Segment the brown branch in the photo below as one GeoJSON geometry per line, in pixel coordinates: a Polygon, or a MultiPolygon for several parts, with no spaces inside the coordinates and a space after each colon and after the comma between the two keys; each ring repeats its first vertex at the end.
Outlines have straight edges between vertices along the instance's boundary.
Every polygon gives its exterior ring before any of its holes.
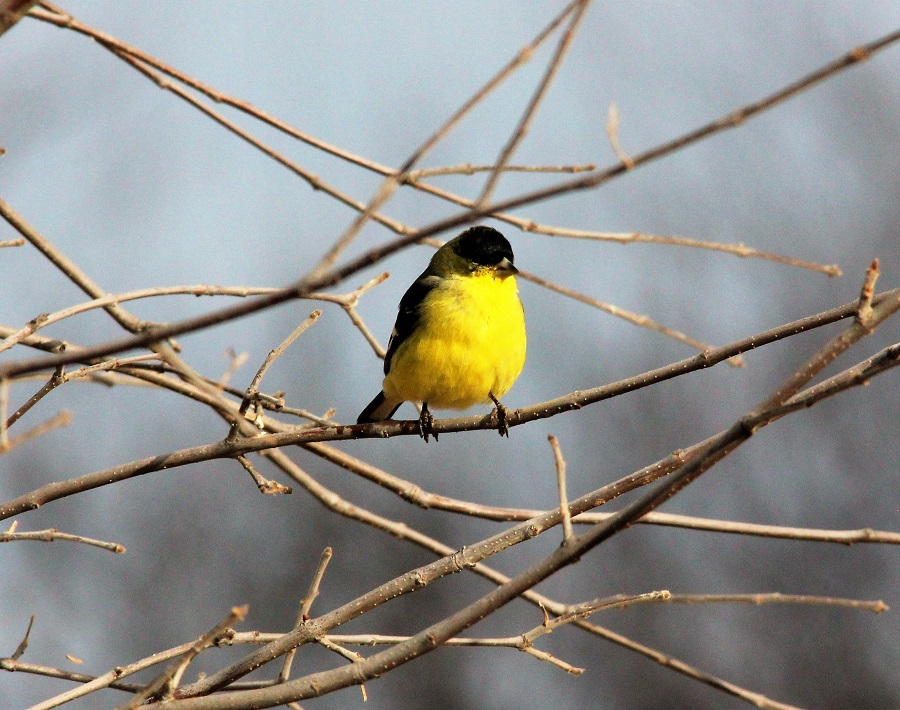
{"type": "MultiPolygon", "coordinates": [[[[622,164],[586,176],[523,194],[492,205],[489,209],[470,209],[431,224],[411,234],[371,249],[344,265],[316,278],[306,277],[275,293],[205,314],[162,326],[153,327],[137,335],[95,346],[87,350],[89,357],[96,358],[144,346],[155,341],[217,325],[336,284],[354,273],[423,238],[476,221],[494,213],[542,201],[566,193],[595,188],[627,171],[622,164]]],[[[645,164],[670,154],[721,131],[743,124],[747,119],[784,101],[848,67],[868,58],[900,39],[900,30],[853,50],[797,81],[756,102],[744,106],[708,124],[633,157],[635,166],[645,164]]],[[[13,376],[55,367],[78,360],[72,353],[0,365],[0,378],[13,376]]]]}
{"type": "Polygon", "coordinates": [[[832,606],[868,611],[878,614],[889,610],[888,606],[881,600],[869,601],[842,598],[807,595],[795,595],[776,592],[772,593],[742,594],[673,594],[664,601],[669,603],[678,604],[741,603],[757,605],[772,604],[794,604],[832,606]]]}
{"type": "MultiPolygon", "coordinates": [[[[0,36],[12,28],[16,23],[24,17],[38,0],[0,0],[0,36]]],[[[0,155],[2,155],[2,150],[0,150],[0,155]]]]}
{"type": "Polygon", "coordinates": [[[196,656],[204,650],[214,645],[224,636],[232,632],[230,627],[244,619],[248,611],[248,606],[232,607],[228,615],[219,624],[196,640],[186,652],[156,679],[139,692],[134,695],[130,702],[123,706],[121,710],[134,710],[143,704],[146,700],[158,697],[165,698],[169,696],[188,666],[196,656]]]}
{"type": "Polygon", "coordinates": [[[496,161],[494,169],[489,176],[476,203],[476,208],[481,209],[488,205],[504,168],[508,164],[519,145],[526,135],[538,109],[558,72],[587,10],[590,0],[580,0],[575,7],[568,26],[559,41],[547,68],[518,124],[496,161]]]}
{"type": "MultiPolygon", "coordinates": [[[[483,542],[453,554],[444,545],[434,544],[435,552],[446,555],[444,559],[410,572],[309,624],[282,637],[276,642],[240,662],[182,690],[184,697],[205,693],[228,684],[233,680],[304,642],[317,638],[335,625],[346,622],[378,604],[402,594],[419,590],[436,578],[469,567],[499,584],[506,584],[510,579],[476,562],[519,541],[524,541],[559,523],[561,517],[558,511],[552,511],[497,535],[483,542]]],[[[743,698],[763,697],[693,668],[675,659],[668,659],[668,667],[743,698]]],[[[658,660],[661,654],[613,633],[578,620],[577,625],[635,651],[658,660]]],[[[584,496],[570,505],[574,512],[590,507],[599,498],[612,494],[617,484],[612,484],[588,496],[584,496]]],[[[568,610],[531,591],[525,591],[522,596],[533,602],[559,609],[558,614],[568,610]]],[[[635,474],[629,478],[641,479],[667,467],[664,460],[635,474]]],[[[396,534],[407,538],[411,532],[403,525],[396,534]]],[[[721,436],[709,440],[715,445],[720,445],[726,440],[721,436]]],[[[674,456],[676,466],[685,462],[684,456],[674,456]]],[[[765,707],[783,707],[775,703],[765,707]]]]}
{"type": "Polygon", "coordinates": [[[542,30],[531,44],[521,48],[513,59],[488,81],[467,101],[458,109],[420,146],[412,154],[397,171],[390,172],[380,186],[376,194],[363,211],[323,257],[310,273],[310,277],[315,278],[322,276],[336,263],[340,255],[360,231],[373,212],[391,197],[399,186],[408,180],[409,171],[445,137],[449,134],[468,113],[516,70],[533,56],[534,51],[583,0],[575,0],[568,5],[542,30]]]}
{"type": "Polygon", "coordinates": [[[872,311],[872,300],[875,284],[879,275],[879,259],[874,259],[866,273],[863,285],[861,289],[857,315],[857,319],[862,325],[866,325],[871,317],[872,311]]]}
{"type": "Polygon", "coordinates": [[[251,476],[259,491],[264,494],[271,495],[290,494],[293,492],[291,487],[282,484],[272,479],[268,479],[257,471],[257,470],[247,458],[243,456],[237,456],[236,459],[251,476]]]}
{"type": "Polygon", "coordinates": [[[33,625],[36,617],[33,613],[30,618],[29,623],[23,638],[9,659],[14,660],[18,660],[24,653],[28,646],[28,642],[33,625]]]}
{"type": "MultiPolygon", "coordinates": [[[[869,327],[864,328],[856,322],[823,347],[764,401],[735,423],[721,440],[705,447],[701,455],[690,461],[661,485],[627,506],[608,521],[599,524],[522,573],[456,613],[418,633],[407,641],[352,666],[318,673],[261,691],[249,691],[229,695],[229,708],[258,707],[260,702],[274,705],[319,695],[367,680],[430,651],[523,593],[605,540],[629,526],[636,520],[674,495],[745,441],[758,429],[774,419],[769,409],[782,404],[797,391],[801,383],[812,378],[830,361],[900,308],[900,298],[886,300],[874,309],[869,327]]],[[[186,708],[205,708],[212,707],[205,699],[193,698],[174,705],[186,708]]]]}
{"type": "Polygon", "coordinates": [[[17,331],[0,342],[0,352],[7,350],[20,342],[33,333],[45,324],[48,318],[48,314],[44,313],[39,315],[17,331]]]}
{"type": "MultiPolygon", "coordinates": [[[[470,163],[464,163],[450,166],[427,168],[411,171],[407,175],[407,180],[413,182],[427,178],[452,175],[462,175],[471,176],[479,173],[497,170],[497,165],[474,165],[470,163]]],[[[569,165],[552,166],[530,165],[507,165],[501,168],[502,172],[547,173],[568,173],[572,174],[596,170],[597,166],[593,164],[569,165]]]]}
{"type": "MultiPolygon", "coordinates": [[[[544,514],[544,510],[493,506],[452,498],[431,492],[374,466],[343,451],[322,443],[304,445],[305,449],[332,463],[379,485],[407,501],[424,509],[434,509],[497,521],[526,521],[544,514]]],[[[900,544],[900,533],[870,529],[846,530],[816,529],[720,520],[667,513],[653,512],[640,519],[637,523],[660,525],[713,532],[850,545],[861,543],[900,544]]],[[[677,451],[665,460],[657,463],[649,476],[630,475],[607,486],[611,492],[609,498],[594,499],[592,507],[600,506],[629,491],[657,480],[690,458],[709,440],[677,451]]],[[[595,524],[605,520],[615,513],[583,512],[573,518],[574,524],[595,524]]],[[[806,407],[809,393],[817,394],[818,384],[793,400],[796,407],[806,407]]],[[[881,358],[877,355],[870,359],[874,365],[881,358]]],[[[900,351],[900,346],[894,346],[891,350],[900,351]]]]}
{"type": "Polygon", "coordinates": [[[85,537],[68,533],[61,532],[54,528],[40,531],[16,532],[12,528],[6,532],[0,532],[0,543],[16,541],[31,541],[52,542],[56,540],[61,540],[93,546],[119,554],[126,552],[125,547],[117,543],[108,542],[85,537]]]}
{"type": "Polygon", "coordinates": [[[142,689],[143,685],[137,687],[125,686],[119,680],[188,652],[193,647],[194,641],[158,653],[125,666],[118,666],[112,670],[102,675],[94,677],[71,673],[64,676],[44,671],[53,671],[57,669],[33,670],[26,670],[53,677],[61,677],[83,683],[83,685],[69,690],[34,706],[28,710],[49,710],[103,688],[112,687],[116,683],[120,689],[131,692],[142,689]]]}
{"type": "Polygon", "coordinates": [[[43,435],[57,428],[67,426],[72,422],[72,415],[70,411],[66,410],[62,410],[54,416],[17,436],[0,438],[0,455],[4,454],[13,448],[25,442],[43,435]]]}
{"type": "MultiPolygon", "coordinates": [[[[670,246],[679,246],[721,252],[744,258],[757,258],[822,273],[834,277],[843,275],[841,269],[836,265],[826,265],[802,260],[759,250],[741,243],[736,244],[706,241],[677,236],[666,236],[636,232],[614,233],[548,226],[522,220],[522,225],[512,222],[527,232],[578,239],[610,242],[625,245],[636,243],[658,244],[670,246]]],[[[495,214],[493,218],[504,219],[495,214]]]]}
{"type": "Polygon", "coordinates": [[[797,707],[775,701],[759,693],[750,691],[735,684],[705,672],[670,655],[641,644],[613,631],[587,621],[580,620],[573,623],[581,628],[602,638],[641,655],[664,667],[704,684],[738,698],[764,710],[801,710],[797,707]]]}
{"type": "Polygon", "coordinates": [[[568,503],[568,499],[566,489],[566,462],[563,456],[562,451],[557,438],[551,434],[548,439],[554,455],[555,465],[556,470],[563,532],[563,544],[567,544],[573,536],[572,519],[568,503]]]}
{"type": "MultiPolygon", "coordinates": [[[[26,663],[10,658],[0,658],[0,670],[11,672],[21,672],[80,683],[89,683],[96,680],[96,676],[30,663],[26,663]]],[[[113,681],[102,687],[106,687],[131,693],[138,692],[143,686],[138,684],[134,684],[117,681],[113,681]]]]}
{"type": "MultiPolygon", "coordinates": [[[[52,483],[0,505],[1,520],[69,495],[155,471],[172,468],[215,458],[233,457],[265,449],[327,441],[407,435],[418,436],[418,421],[389,421],[372,424],[317,427],[212,443],[135,461],[65,481],[52,483]]],[[[546,418],[564,411],[570,411],[683,374],[708,367],[729,357],[856,313],[857,305],[855,301],[847,306],[793,322],[724,347],[619,382],[585,391],[576,391],[570,395],[509,413],[511,425],[546,418]]],[[[491,428],[490,416],[436,420],[433,426],[438,433],[491,428]]],[[[880,308],[886,304],[893,306],[900,301],[900,288],[873,298],[880,308]]],[[[858,379],[845,386],[851,386],[864,380],[858,379]]]]}
{"type": "MultiPolygon", "coordinates": [[[[712,350],[712,346],[690,337],[681,332],[660,324],[645,315],[635,313],[606,302],[599,300],[526,271],[520,269],[518,276],[542,287],[596,308],[635,325],[652,330],[702,351],[712,350]]],[[[739,356],[729,359],[729,364],[736,367],[743,366],[743,359],[739,356]]]]}
{"type": "MultiPolygon", "coordinates": [[[[307,591],[301,602],[294,628],[298,628],[309,619],[309,612],[313,603],[319,592],[319,586],[332,556],[333,552],[331,547],[326,547],[321,554],[319,562],[315,573],[307,591]]],[[[290,671],[296,649],[292,649],[285,654],[281,670],[278,677],[279,682],[283,682],[289,678],[290,671]]]]}
{"type": "MultiPolygon", "coordinates": [[[[393,176],[418,190],[464,207],[473,207],[475,202],[428,184],[417,181],[420,173],[430,173],[429,169],[404,173],[404,168],[395,169],[361,157],[300,131],[246,102],[209,87],[138,49],[124,43],[112,36],[87,26],[48,2],[43,2],[43,6],[56,14],[49,14],[38,10],[31,13],[34,18],[84,34],[116,54],[122,53],[130,55],[206,95],[217,103],[226,104],[273,127],[289,136],[336,157],[385,177],[393,176]]],[[[759,251],[741,244],[721,244],[677,237],[663,237],[638,233],[614,234],[562,228],[539,224],[530,219],[494,212],[493,217],[529,232],[552,235],[617,241],[621,243],[630,243],[636,241],[669,244],[716,250],[744,257],[756,257],[822,272],[832,276],[840,275],[840,269],[834,265],[821,265],[759,251]]],[[[539,45],[543,43],[581,0],[574,0],[528,45],[522,48],[514,59],[465,104],[404,164],[407,169],[420,160],[427,151],[460,119],[507,75],[530,58],[539,45]]],[[[586,166],[561,167],[558,172],[583,172],[596,169],[596,165],[586,166]]],[[[533,171],[530,165],[516,168],[509,167],[504,170],[533,171]]],[[[471,169],[475,171],[492,170],[497,166],[485,166],[471,169]]],[[[468,166],[458,166],[464,172],[468,172],[468,166]]],[[[434,171],[440,174],[447,169],[438,168],[434,171]]]]}
{"type": "Polygon", "coordinates": [[[64,382],[62,368],[58,368],[40,390],[34,395],[6,420],[2,421],[5,417],[5,408],[0,414],[0,426],[4,426],[7,430],[39,401],[51,391],[64,382]]]}
{"type": "MultiPolygon", "coordinates": [[[[259,394],[259,386],[262,379],[270,367],[302,333],[315,323],[322,314],[322,310],[315,310],[278,346],[269,352],[247,389],[239,408],[239,416],[245,418],[252,403],[256,402],[259,394]]],[[[239,429],[236,419],[229,433],[228,440],[232,440],[238,435],[239,429]]],[[[259,428],[261,421],[258,417],[252,418],[259,428]]]]}
{"type": "Polygon", "coordinates": [[[607,136],[611,147],[616,155],[625,167],[630,170],[634,167],[634,163],[630,156],[623,150],[619,142],[618,131],[620,121],[617,107],[615,103],[611,103],[609,107],[606,128],[607,136]]]}

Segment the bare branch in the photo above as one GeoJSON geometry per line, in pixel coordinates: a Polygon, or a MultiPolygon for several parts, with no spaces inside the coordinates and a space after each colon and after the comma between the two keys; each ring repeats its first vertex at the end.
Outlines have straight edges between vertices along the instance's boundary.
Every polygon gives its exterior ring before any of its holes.
{"type": "MultiPolygon", "coordinates": [[[[169,469],[214,458],[231,457],[276,447],[367,437],[385,437],[399,435],[418,436],[418,421],[388,421],[371,424],[318,427],[206,444],[136,461],[62,482],[52,483],[0,505],[0,519],[4,519],[46,503],[72,494],[161,469],[169,469]]],[[[785,337],[855,314],[857,303],[853,302],[847,306],[794,322],[724,347],[612,384],[572,394],[510,413],[510,424],[516,425],[569,411],[673,377],[710,366],[727,358],[785,337]]],[[[477,429],[490,428],[490,415],[436,420],[433,428],[440,433],[477,429]]],[[[880,309],[884,306],[894,307],[900,300],[900,288],[873,298],[880,309]]],[[[844,387],[851,386],[856,382],[848,382],[844,387]]]]}
{"type": "MultiPolygon", "coordinates": [[[[465,175],[469,176],[484,172],[491,172],[497,169],[497,165],[474,165],[467,163],[457,165],[421,169],[408,172],[407,179],[410,182],[432,177],[454,175],[465,175]]],[[[597,166],[593,164],[579,165],[546,166],[536,165],[508,165],[502,168],[500,172],[545,173],[568,173],[572,174],[596,170],[597,166]]]]}
{"type": "MultiPolygon", "coordinates": [[[[542,201],[566,193],[595,188],[622,174],[626,169],[622,164],[576,179],[520,195],[492,205],[487,209],[471,209],[431,224],[411,234],[371,249],[341,267],[315,278],[305,277],[276,293],[171,324],[152,327],[139,334],[86,349],[88,357],[96,358],[144,346],[152,342],[203,329],[248,315],[291,299],[305,296],[309,293],[335,285],[354,273],[423,238],[475,221],[494,213],[542,201]]],[[[742,124],[749,118],[778,104],[845,69],[877,53],[900,39],[900,30],[857,48],[799,80],[758,101],[744,106],[715,121],[633,157],[635,167],[663,157],[719,132],[742,124]]],[[[0,366],[0,378],[24,374],[75,362],[79,358],[73,354],[64,354],[51,357],[42,357],[0,366]]]]}
{"type": "Polygon", "coordinates": [[[55,429],[69,425],[72,420],[72,415],[70,411],[66,410],[62,410],[54,416],[17,436],[0,439],[0,455],[4,454],[15,447],[25,442],[43,435],[55,429]]]}
{"type": "Polygon", "coordinates": [[[634,162],[631,158],[621,147],[618,136],[619,120],[619,116],[617,107],[615,103],[611,103],[609,107],[606,127],[606,131],[608,139],[613,151],[625,167],[630,170],[634,167],[634,162]]]}
{"type": "MultiPolygon", "coordinates": [[[[250,406],[257,399],[259,392],[259,384],[269,368],[303,332],[316,322],[322,314],[322,310],[315,310],[278,346],[269,352],[250,384],[240,405],[239,415],[245,417],[250,406]]],[[[229,434],[232,439],[238,434],[236,423],[229,434]]]]}
{"type": "MultiPolygon", "coordinates": [[[[37,664],[26,663],[10,658],[0,658],[0,670],[11,672],[21,672],[55,678],[80,683],[89,683],[96,680],[96,676],[84,674],[37,664]]],[[[103,687],[124,691],[130,693],[138,692],[143,686],[142,685],[113,681],[103,687]]]]}
{"type": "MultiPolygon", "coordinates": [[[[313,602],[318,595],[320,584],[333,553],[332,548],[326,547],[322,553],[315,573],[306,594],[301,602],[294,628],[298,628],[309,619],[309,612],[313,602]]],[[[277,679],[281,682],[288,680],[296,649],[292,649],[285,654],[282,668],[277,679]]]]}
{"type": "Polygon", "coordinates": [[[531,124],[570,47],[579,26],[589,5],[589,0],[580,0],[575,7],[569,25],[561,37],[553,56],[525,111],[508,142],[502,150],[476,204],[476,209],[481,209],[488,205],[498,181],[505,167],[511,159],[517,148],[526,135],[531,124]]]}
{"type": "MultiPolygon", "coordinates": [[[[0,36],[7,31],[26,15],[32,7],[39,0],[0,0],[0,36]]],[[[0,151],[1,156],[3,151],[0,151]]]]}
{"type": "Polygon", "coordinates": [[[32,613],[24,637],[10,657],[13,660],[18,660],[24,653],[28,646],[28,641],[36,616],[32,613]]]}
{"type": "MultiPolygon", "coordinates": [[[[518,276],[550,290],[591,306],[638,326],[652,330],[704,352],[711,350],[712,346],[697,340],[678,331],[660,324],[645,315],[637,314],[609,303],[591,297],[569,288],[550,281],[524,270],[520,270],[518,276]]],[[[731,365],[737,367],[743,366],[743,360],[739,355],[728,360],[731,365]]]]}
{"type": "Polygon", "coordinates": [[[673,594],[664,601],[675,604],[737,603],[744,603],[756,605],[775,604],[792,604],[833,606],[868,611],[878,614],[889,610],[888,606],[881,600],[869,601],[842,598],[807,595],[794,595],[775,592],[771,593],[743,594],[673,594]]]}
{"type": "Polygon", "coordinates": [[[571,513],[569,509],[566,487],[566,462],[564,458],[557,438],[551,434],[547,436],[554,455],[560,505],[560,509],[562,517],[563,539],[563,545],[567,544],[573,536],[571,513]]]}
{"type": "Polygon", "coordinates": [[[268,479],[258,472],[257,470],[245,456],[237,456],[236,459],[252,477],[260,492],[264,494],[274,495],[283,494],[290,494],[293,492],[291,487],[282,484],[274,480],[268,479]]]}
{"type": "MultiPolygon", "coordinates": [[[[7,420],[5,416],[6,412],[6,406],[0,407],[0,426],[4,426],[7,430],[39,401],[51,391],[64,382],[63,370],[60,366],[54,373],[43,387],[15,412],[7,420]]],[[[5,388],[8,381],[4,380],[3,386],[5,395],[5,388]]],[[[4,437],[0,437],[0,439],[5,439],[5,430],[4,431],[4,437]]],[[[0,443],[0,448],[5,444],[0,443]]]]}
{"type": "MultiPolygon", "coordinates": [[[[118,666],[105,674],[95,677],[66,672],[54,673],[57,669],[47,669],[42,667],[22,668],[11,668],[7,670],[19,670],[72,680],[83,683],[83,685],[69,690],[32,707],[28,710],[49,710],[103,688],[112,687],[116,684],[119,689],[136,692],[145,686],[136,687],[119,683],[120,679],[127,677],[143,670],[181,655],[191,650],[195,642],[191,642],[154,654],[149,657],[125,666],[118,666]]],[[[0,667],[5,662],[0,659],[0,667]]]]}
{"type": "Polygon", "coordinates": [[[233,607],[229,613],[222,622],[195,641],[191,648],[186,652],[163,673],[140,692],[135,694],[131,701],[122,707],[122,710],[133,710],[139,707],[147,700],[160,696],[165,699],[177,685],[186,668],[199,653],[213,645],[224,635],[231,632],[230,627],[244,619],[249,609],[248,605],[240,607],[233,607]]]}
{"type": "Polygon", "coordinates": [[[108,542],[85,537],[68,533],[61,532],[54,528],[46,529],[48,530],[25,532],[15,532],[11,530],[4,532],[0,532],[0,543],[28,540],[33,541],[52,542],[56,540],[61,540],[93,546],[119,554],[126,552],[125,547],[117,543],[108,542]]]}
{"type": "MultiPolygon", "coordinates": [[[[823,347],[767,398],[730,428],[722,439],[705,447],[702,452],[656,488],[628,505],[607,521],[599,524],[475,602],[421,631],[407,641],[372,656],[350,668],[340,668],[313,674],[270,689],[237,693],[229,696],[232,708],[254,707],[261,702],[276,704],[312,697],[367,680],[430,651],[523,593],[605,540],[619,532],[678,492],[728,454],[770,420],[770,409],[783,403],[841,352],[866,335],[881,322],[900,309],[900,297],[885,300],[874,309],[869,329],[854,323],[823,347]]],[[[195,709],[212,707],[204,698],[193,698],[175,706],[195,709]]]]}

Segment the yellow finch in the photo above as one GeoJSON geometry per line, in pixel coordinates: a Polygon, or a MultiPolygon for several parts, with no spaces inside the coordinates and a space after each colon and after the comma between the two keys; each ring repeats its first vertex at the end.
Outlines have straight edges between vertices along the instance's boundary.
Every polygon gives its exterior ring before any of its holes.
{"type": "Polygon", "coordinates": [[[428,266],[403,296],[384,362],[385,375],[381,391],[358,417],[358,424],[389,419],[404,401],[421,402],[420,431],[427,442],[434,420],[428,408],[464,409],[476,404],[492,402],[496,405],[500,435],[508,435],[507,412],[499,400],[511,387],[522,370],[526,355],[526,335],[524,315],[516,286],[514,258],[510,244],[500,232],[487,226],[476,226],[465,231],[439,249],[433,256],[428,266]]]}

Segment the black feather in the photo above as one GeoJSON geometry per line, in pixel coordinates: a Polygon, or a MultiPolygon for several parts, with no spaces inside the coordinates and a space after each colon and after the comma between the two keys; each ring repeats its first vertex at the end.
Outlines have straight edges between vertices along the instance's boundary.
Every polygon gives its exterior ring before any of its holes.
{"type": "Polygon", "coordinates": [[[481,225],[470,228],[457,237],[453,249],[456,254],[481,266],[496,266],[505,258],[514,264],[514,257],[510,243],[500,232],[490,227],[481,225]]]}
{"type": "Polygon", "coordinates": [[[382,390],[369,404],[358,417],[357,422],[359,424],[385,420],[390,419],[402,403],[395,406],[388,412],[379,412],[376,417],[377,410],[386,404],[386,399],[382,390]]]}
{"type": "Polygon", "coordinates": [[[428,276],[426,271],[407,290],[400,302],[398,316],[388,346],[384,362],[384,373],[388,374],[393,355],[402,342],[406,340],[418,326],[421,315],[420,310],[421,303],[440,281],[437,277],[428,276]]]}

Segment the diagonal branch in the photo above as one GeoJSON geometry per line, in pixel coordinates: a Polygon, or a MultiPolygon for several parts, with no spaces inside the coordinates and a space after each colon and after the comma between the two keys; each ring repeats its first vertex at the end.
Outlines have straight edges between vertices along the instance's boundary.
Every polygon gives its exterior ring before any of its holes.
{"type": "MultiPolygon", "coordinates": [[[[567,193],[595,188],[619,176],[629,169],[618,163],[610,168],[511,198],[493,205],[488,209],[467,210],[426,226],[410,234],[378,247],[372,248],[355,259],[318,277],[305,277],[278,292],[178,322],[151,328],[137,335],[105,343],[88,349],[89,357],[100,357],[144,346],[152,342],[203,329],[236,319],[334,285],[356,272],[367,267],[423,238],[476,221],[494,213],[538,202],[567,193]]],[[[803,78],[756,102],[744,106],[712,122],[632,157],[635,167],[648,163],[673,153],[721,131],[741,125],[749,118],[777,105],[841,71],[862,61],[900,40],[900,29],[874,41],[856,48],[803,78]]],[[[42,357],[0,366],[0,378],[9,377],[55,367],[78,360],[71,353],[51,357],[42,357]]]]}

